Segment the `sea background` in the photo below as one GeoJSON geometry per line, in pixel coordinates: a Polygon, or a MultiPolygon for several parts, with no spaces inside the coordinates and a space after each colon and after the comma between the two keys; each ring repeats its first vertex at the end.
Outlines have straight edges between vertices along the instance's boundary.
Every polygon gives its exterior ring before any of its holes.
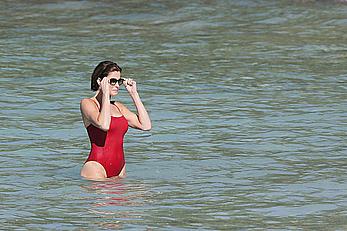
{"type": "MultiPolygon", "coordinates": [[[[347,13],[347,5],[333,1],[252,0],[157,1],[0,1],[0,120],[0,229],[7,230],[237,230],[347,230],[347,13]],[[89,153],[89,141],[81,120],[79,105],[80,99],[94,95],[90,90],[90,76],[95,66],[102,60],[113,60],[123,67],[123,76],[133,78],[137,81],[140,94],[152,118],[153,128],[150,133],[129,129],[124,143],[127,165],[126,179],[101,182],[89,181],[81,178],[79,172],[89,153]]],[[[135,110],[126,90],[122,89],[116,99],[135,110]]]]}

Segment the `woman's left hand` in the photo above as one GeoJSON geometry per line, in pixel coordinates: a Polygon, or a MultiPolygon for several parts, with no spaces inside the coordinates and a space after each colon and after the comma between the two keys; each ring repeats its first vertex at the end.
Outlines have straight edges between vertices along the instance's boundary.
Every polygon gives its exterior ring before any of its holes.
{"type": "Polygon", "coordinates": [[[124,83],[126,90],[127,88],[128,93],[131,94],[137,93],[137,90],[136,83],[133,79],[129,78],[127,80],[126,78],[124,83]]]}

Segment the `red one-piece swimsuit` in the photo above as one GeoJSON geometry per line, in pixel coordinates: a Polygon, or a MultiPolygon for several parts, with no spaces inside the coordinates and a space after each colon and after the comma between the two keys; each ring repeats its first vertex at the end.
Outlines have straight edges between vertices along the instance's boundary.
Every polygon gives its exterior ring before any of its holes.
{"type": "Polygon", "coordinates": [[[110,126],[108,131],[106,132],[98,128],[91,124],[87,128],[88,135],[91,143],[91,150],[88,158],[85,162],[91,161],[95,161],[101,164],[104,168],[106,172],[108,178],[111,177],[118,176],[122,170],[125,164],[125,161],[123,147],[123,142],[124,136],[128,129],[128,122],[124,116],[118,117],[113,117],[112,115],[110,126]]]}

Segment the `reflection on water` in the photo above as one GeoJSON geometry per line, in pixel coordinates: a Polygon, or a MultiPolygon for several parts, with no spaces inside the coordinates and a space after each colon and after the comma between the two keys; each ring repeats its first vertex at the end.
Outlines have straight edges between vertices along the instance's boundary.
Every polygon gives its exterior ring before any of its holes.
{"type": "Polygon", "coordinates": [[[99,197],[95,201],[93,204],[93,207],[122,206],[139,206],[143,205],[143,200],[142,202],[144,196],[142,191],[145,189],[140,186],[136,186],[128,184],[123,184],[121,179],[111,179],[113,180],[103,181],[90,182],[90,185],[86,186],[86,185],[80,186],[88,193],[92,193],[92,194],[96,193],[99,197]],[[136,194],[134,194],[134,190],[136,190],[136,194]]]}
{"type": "MultiPolygon", "coordinates": [[[[188,1],[147,2],[135,1],[71,1],[64,2],[30,1],[0,2],[1,35],[0,64],[0,117],[2,121],[0,132],[0,196],[2,228],[6,230],[22,229],[95,230],[106,229],[231,230],[235,229],[312,230],[346,230],[347,188],[346,174],[347,93],[345,26],[347,5],[331,1],[188,1]],[[95,65],[105,59],[114,60],[124,68],[124,74],[137,80],[140,93],[153,121],[153,131],[146,133],[130,129],[125,138],[125,150],[127,165],[127,179],[94,183],[80,178],[79,171],[90,150],[88,138],[80,117],[79,103],[82,98],[91,96],[89,78],[95,65]]],[[[131,100],[123,89],[116,98],[133,109],[131,100]]]]}
{"type": "Polygon", "coordinates": [[[89,181],[85,184],[81,186],[84,196],[82,199],[86,204],[88,213],[94,216],[101,217],[103,218],[103,222],[98,223],[98,226],[105,228],[122,228],[122,222],[129,220],[137,220],[142,219],[143,215],[139,211],[133,208],[140,208],[144,206],[148,206],[151,202],[152,193],[147,190],[145,185],[141,184],[136,184],[126,183],[124,179],[113,179],[105,181],[89,181]]]}

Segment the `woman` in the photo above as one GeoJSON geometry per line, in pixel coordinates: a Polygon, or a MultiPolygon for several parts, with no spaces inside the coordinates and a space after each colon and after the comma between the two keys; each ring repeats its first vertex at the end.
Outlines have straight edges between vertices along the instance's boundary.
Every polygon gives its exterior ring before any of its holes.
{"type": "Polygon", "coordinates": [[[123,138],[128,129],[128,126],[142,130],[151,130],[151,121],[147,112],[141,100],[137,91],[136,82],[131,79],[125,79],[121,78],[121,73],[122,69],[115,63],[110,61],[103,61],[96,66],[91,78],[91,90],[96,91],[94,97],[82,99],[80,105],[81,112],[84,125],[87,130],[91,145],[91,150],[88,158],[81,170],[81,176],[90,179],[94,179],[98,180],[117,176],[121,177],[125,177],[125,162],[123,148],[123,138]],[[137,110],[137,115],[132,112],[125,106],[119,102],[110,101],[110,98],[117,95],[120,87],[123,84],[131,97],[137,110]]]}

